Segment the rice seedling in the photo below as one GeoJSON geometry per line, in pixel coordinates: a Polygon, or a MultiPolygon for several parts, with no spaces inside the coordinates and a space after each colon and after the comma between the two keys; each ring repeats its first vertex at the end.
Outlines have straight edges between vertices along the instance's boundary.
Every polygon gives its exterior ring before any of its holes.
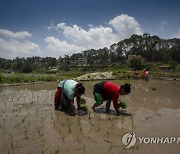
{"type": "Polygon", "coordinates": [[[93,118],[91,118],[91,113],[88,113],[88,118],[89,120],[93,118]]]}
{"type": "Polygon", "coordinates": [[[11,150],[14,150],[13,137],[13,135],[9,134],[10,138],[10,140],[11,150]]]}
{"type": "Polygon", "coordinates": [[[101,130],[99,126],[98,125],[98,129],[95,131],[98,132],[101,130]]]}
{"type": "Polygon", "coordinates": [[[156,87],[153,87],[152,89],[153,91],[157,90],[156,87]]]}
{"type": "Polygon", "coordinates": [[[121,100],[119,104],[119,108],[124,109],[126,109],[126,103],[125,102],[121,100]]]}
{"type": "Polygon", "coordinates": [[[86,148],[85,144],[83,147],[83,151],[81,152],[85,153],[86,148]]]}
{"type": "Polygon", "coordinates": [[[82,104],[86,104],[86,99],[82,97],[81,96],[80,103],[82,104]]]}
{"type": "Polygon", "coordinates": [[[45,140],[43,140],[42,145],[42,149],[41,153],[44,154],[44,153],[47,149],[47,147],[45,147],[45,140]]]}
{"type": "Polygon", "coordinates": [[[22,116],[21,122],[24,123],[27,117],[26,114],[23,118],[22,116]]]}
{"type": "Polygon", "coordinates": [[[112,141],[106,140],[105,139],[103,140],[107,143],[114,143],[112,141]]]}
{"type": "Polygon", "coordinates": [[[124,121],[125,121],[123,116],[121,116],[122,120],[122,128],[123,130],[123,125],[124,121]]]}
{"type": "Polygon", "coordinates": [[[24,131],[25,139],[28,139],[28,134],[27,136],[28,132],[28,127],[26,126],[24,131]]]}
{"type": "Polygon", "coordinates": [[[5,125],[2,125],[3,132],[5,133],[6,132],[5,125]]]}
{"type": "Polygon", "coordinates": [[[80,126],[80,117],[77,118],[78,122],[78,126],[80,126]]]}
{"type": "Polygon", "coordinates": [[[132,133],[134,130],[134,124],[133,115],[131,115],[132,128],[132,133]]]}
{"type": "Polygon", "coordinates": [[[59,154],[59,146],[58,149],[55,150],[55,154],[59,154]]]}
{"type": "Polygon", "coordinates": [[[80,126],[80,135],[82,132],[82,128],[80,126]]]}
{"type": "Polygon", "coordinates": [[[62,133],[60,129],[58,129],[58,133],[61,134],[62,133]]]}
{"type": "Polygon", "coordinates": [[[37,130],[40,137],[43,138],[44,136],[44,132],[39,130],[41,129],[38,127],[37,126],[37,130]]]}
{"type": "Polygon", "coordinates": [[[111,123],[111,129],[115,128],[114,127],[114,123],[111,123]]]}
{"type": "Polygon", "coordinates": [[[85,136],[86,140],[90,140],[88,141],[96,143],[95,140],[88,135],[86,138],[85,136]]]}
{"type": "Polygon", "coordinates": [[[110,150],[111,152],[113,145],[112,147],[112,143],[109,148],[108,153],[110,153],[110,150]]]}
{"type": "Polygon", "coordinates": [[[89,134],[92,130],[92,125],[90,129],[88,132],[89,134]]]}
{"type": "Polygon", "coordinates": [[[28,139],[27,132],[28,131],[24,131],[25,139],[28,139]]]}
{"type": "Polygon", "coordinates": [[[80,134],[78,134],[76,139],[73,141],[77,141],[80,145],[80,134]]]}
{"type": "Polygon", "coordinates": [[[62,135],[61,138],[65,144],[65,139],[66,135],[62,135]]]}
{"type": "Polygon", "coordinates": [[[68,124],[68,133],[71,134],[72,132],[72,130],[70,126],[68,124]]]}
{"type": "Polygon", "coordinates": [[[114,119],[112,118],[111,118],[110,114],[108,120],[111,121],[114,119]]]}

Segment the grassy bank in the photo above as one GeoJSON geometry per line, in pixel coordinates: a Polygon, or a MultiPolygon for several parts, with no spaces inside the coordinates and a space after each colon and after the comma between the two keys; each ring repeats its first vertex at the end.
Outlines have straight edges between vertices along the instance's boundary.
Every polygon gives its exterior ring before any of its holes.
{"type": "Polygon", "coordinates": [[[6,74],[2,74],[1,72],[0,77],[0,82],[1,84],[6,83],[10,84],[13,83],[32,83],[42,81],[46,82],[57,81],[65,79],[71,79],[69,78],[80,76],[80,74],[76,72],[68,72],[70,73],[63,74],[59,75],[61,74],[24,74],[18,73],[6,74]]]}
{"type": "MultiPolygon", "coordinates": [[[[96,68],[95,70],[91,71],[84,70],[80,68],[75,68],[68,70],[70,71],[63,72],[59,72],[55,74],[28,74],[16,73],[12,73],[8,74],[0,73],[0,84],[4,84],[5,83],[9,84],[14,83],[27,83],[42,82],[46,82],[57,81],[65,79],[70,79],[78,77],[83,75],[86,74],[97,72],[112,72],[113,77],[116,79],[133,79],[134,75],[133,76],[134,72],[132,69],[125,67],[105,67],[107,68],[103,68],[103,70],[99,69],[96,68]]],[[[162,77],[171,78],[180,78],[180,71],[175,70],[171,71],[165,71],[161,70],[151,69],[150,71],[149,69],[149,74],[150,78],[164,78],[162,77]]],[[[141,69],[139,72],[139,78],[141,77],[142,71],[141,69]]]]}

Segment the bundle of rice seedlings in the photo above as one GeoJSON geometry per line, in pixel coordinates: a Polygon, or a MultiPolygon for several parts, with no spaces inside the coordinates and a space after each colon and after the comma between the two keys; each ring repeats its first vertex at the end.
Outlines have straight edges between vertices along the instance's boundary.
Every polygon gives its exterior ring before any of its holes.
{"type": "Polygon", "coordinates": [[[126,103],[124,101],[120,101],[119,106],[119,108],[126,109],[126,103]]]}
{"type": "Polygon", "coordinates": [[[85,113],[89,113],[87,112],[89,111],[87,106],[86,105],[86,99],[81,97],[80,104],[81,102],[81,110],[85,111],[85,113]]]}
{"type": "Polygon", "coordinates": [[[86,99],[81,97],[80,102],[80,104],[86,104],[86,99]]]}

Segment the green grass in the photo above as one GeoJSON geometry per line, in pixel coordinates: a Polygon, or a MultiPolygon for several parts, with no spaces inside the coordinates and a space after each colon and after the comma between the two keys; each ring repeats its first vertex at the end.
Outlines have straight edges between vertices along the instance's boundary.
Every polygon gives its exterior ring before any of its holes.
{"type": "MultiPolygon", "coordinates": [[[[89,66],[88,68],[87,66],[86,71],[82,71],[84,70],[80,67],[73,68],[73,67],[68,70],[70,71],[62,71],[55,74],[38,74],[30,73],[32,74],[14,73],[8,74],[0,73],[0,83],[10,83],[8,84],[15,83],[24,83],[43,82],[43,81],[46,82],[57,81],[65,79],[70,79],[78,77],[89,73],[96,72],[100,72],[107,71],[112,72],[113,76],[117,79],[133,79],[134,70],[131,69],[131,68],[120,66],[107,66],[105,67],[98,67],[94,70],[92,71],[89,66]]],[[[149,74],[150,78],[159,78],[163,77],[178,78],[180,77],[180,70],[179,72],[180,65],[177,69],[170,71],[166,71],[160,70],[156,67],[158,66],[155,66],[149,70],[149,74]]],[[[139,77],[141,77],[142,70],[139,70],[139,77]]]]}

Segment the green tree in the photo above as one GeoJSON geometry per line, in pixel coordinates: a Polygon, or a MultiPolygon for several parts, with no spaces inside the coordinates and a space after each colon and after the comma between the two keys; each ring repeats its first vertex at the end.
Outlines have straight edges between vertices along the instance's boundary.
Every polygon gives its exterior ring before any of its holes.
{"type": "Polygon", "coordinates": [[[130,62],[130,66],[131,68],[139,70],[143,68],[144,66],[141,59],[139,58],[134,58],[129,61],[130,62]]]}
{"type": "Polygon", "coordinates": [[[22,72],[25,73],[31,73],[32,71],[31,65],[27,63],[25,63],[22,69],[22,72]]]}

